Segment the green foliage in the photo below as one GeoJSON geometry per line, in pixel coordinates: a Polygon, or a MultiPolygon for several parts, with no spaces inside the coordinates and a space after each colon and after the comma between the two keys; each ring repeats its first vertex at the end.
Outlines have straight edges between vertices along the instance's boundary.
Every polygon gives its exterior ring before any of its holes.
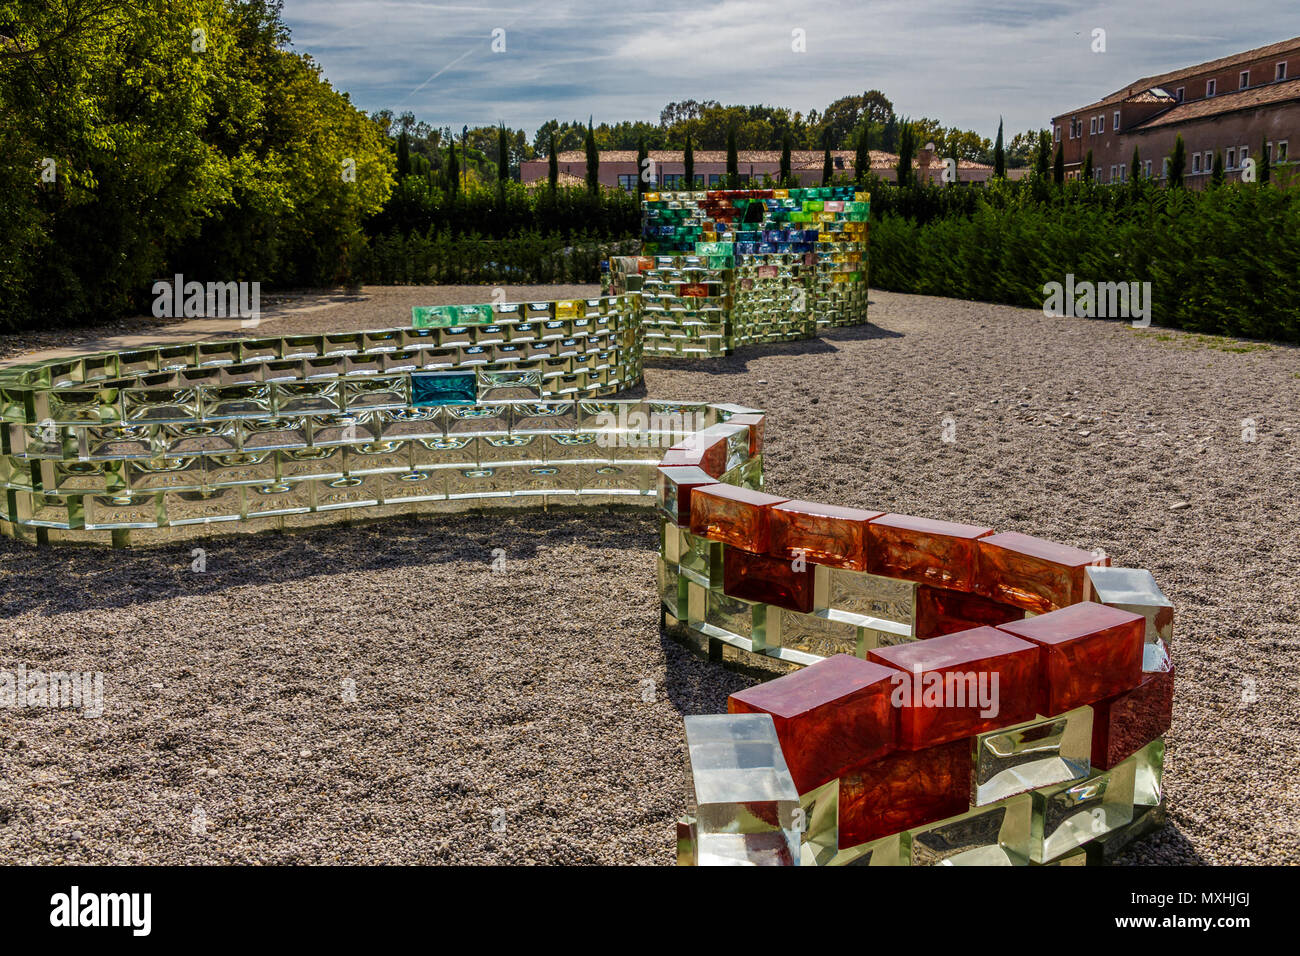
{"type": "Polygon", "coordinates": [[[1053,163],[1053,184],[1059,187],[1063,185],[1065,181],[1065,164],[1063,148],[1063,144],[1058,143],[1053,163]]]}
{"type": "Polygon", "coordinates": [[[860,127],[856,143],[854,164],[855,172],[855,182],[861,184],[871,173],[869,142],[869,129],[867,124],[863,123],[860,127]]]}
{"type": "Polygon", "coordinates": [[[591,124],[589,119],[587,136],[585,144],[586,174],[586,185],[589,192],[596,195],[599,191],[599,154],[591,124]]]}
{"type": "Polygon", "coordinates": [[[477,233],[388,235],[373,238],[360,271],[364,282],[387,284],[508,284],[593,283],[599,281],[599,261],[611,255],[634,255],[640,247],[636,241],[613,242],[583,233],[570,239],[531,232],[503,239],[485,238],[477,233]]]}
{"type": "Polygon", "coordinates": [[[790,134],[787,132],[782,138],[780,162],[779,167],[779,178],[781,186],[787,185],[791,180],[791,155],[792,147],[790,134]]]}
{"type": "Polygon", "coordinates": [[[901,127],[898,150],[898,160],[896,170],[896,181],[899,186],[906,186],[913,184],[914,180],[912,165],[916,145],[914,128],[911,123],[904,121],[901,127]]]}
{"type": "Polygon", "coordinates": [[[1184,141],[1181,135],[1177,135],[1173,151],[1169,161],[1168,184],[1170,188],[1181,188],[1184,184],[1184,176],[1186,165],[1186,149],[1184,141]]]}
{"type": "Polygon", "coordinates": [[[872,184],[871,280],[874,287],[896,291],[988,301],[1042,309],[1045,284],[1072,274],[1080,281],[1151,282],[1153,323],[1205,333],[1300,342],[1300,303],[1295,296],[1294,244],[1300,240],[1300,191],[1233,182],[1205,192],[1163,189],[1145,177],[1121,189],[1083,181],[1068,182],[1046,202],[1035,200],[1032,183],[1000,181],[979,192],[917,185],[903,190],[887,184],[872,184]]]}
{"type": "Polygon", "coordinates": [[[736,128],[733,126],[728,129],[726,144],[726,170],[728,185],[733,188],[739,184],[738,167],[737,134],[736,128]]]}
{"type": "Polygon", "coordinates": [[[994,179],[1004,179],[1006,172],[1006,156],[1004,144],[1003,123],[1000,118],[994,149],[993,164],[993,171],[992,175],[994,179]]]}
{"type": "Polygon", "coordinates": [[[554,192],[558,185],[558,156],[556,150],[556,142],[553,133],[549,140],[548,163],[548,184],[551,191],[554,192]]]}
{"type": "Polygon", "coordinates": [[[692,141],[688,133],[685,143],[683,162],[683,168],[684,180],[689,188],[693,188],[694,182],[694,153],[692,141]]]}

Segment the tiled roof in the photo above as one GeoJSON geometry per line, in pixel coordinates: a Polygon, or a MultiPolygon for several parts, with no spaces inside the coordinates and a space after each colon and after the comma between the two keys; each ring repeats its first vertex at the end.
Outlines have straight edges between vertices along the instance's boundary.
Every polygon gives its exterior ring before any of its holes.
{"type": "Polygon", "coordinates": [[[1293,100],[1300,100],[1300,76],[1293,79],[1238,91],[1234,91],[1179,104],[1131,128],[1135,130],[1145,130],[1212,116],[1293,100]]]}
{"type": "Polygon", "coordinates": [[[1234,66],[1273,56],[1300,51],[1300,36],[1203,63],[1140,79],[1094,103],[1067,112],[1079,113],[1121,102],[1153,88],[1165,87],[1201,74],[1224,71],[1234,66]]]}
{"type": "MultiPolygon", "coordinates": [[[[824,162],[824,150],[791,150],[791,170],[810,169],[821,169],[824,162]]],[[[781,156],[780,150],[740,150],[737,154],[739,167],[752,163],[779,163],[781,156]]],[[[636,150],[600,150],[599,155],[601,163],[612,162],[636,163],[636,150]]],[[[648,156],[656,163],[680,163],[684,161],[684,150],[648,150],[648,156]]],[[[694,161],[698,164],[724,164],[727,158],[726,151],[712,150],[694,150],[694,161]]],[[[872,168],[891,168],[898,163],[898,155],[871,149],[870,155],[872,168]]],[[[585,151],[572,150],[559,153],[557,159],[559,163],[585,164],[585,151]]],[[[852,167],[856,153],[852,150],[831,150],[832,157],[842,159],[844,167],[852,167]]],[[[965,169],[982,169],[991,167],[968,160],[960,160],[959,167],[965,169]]]]}

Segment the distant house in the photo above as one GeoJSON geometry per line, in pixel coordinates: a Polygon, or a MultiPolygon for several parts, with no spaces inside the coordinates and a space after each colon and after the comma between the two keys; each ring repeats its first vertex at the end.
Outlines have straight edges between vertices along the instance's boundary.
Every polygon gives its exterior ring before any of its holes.
{"type": "Polygon", "coordinates": [[[1290,161],[1289,138],[1300,129],[1300,37],[1169,72],[1142,78],[1092,104],[1052,118],[1053,141],[1062,144],[1067,178],[1081,177],[1087,152],[1092,151],[1093,179],[1105,183],[1122,182],[1131,177],[1132,153],[1137,147],[1145,176],[1160,179],[1168,174],[1163,160],[1172,154],[1176,137],[1182,135],[1187,153],[1185,182],[1194,188],[1208,182],[1216,153],[1223,155],[1226,178],[1238,179],[1247,159],[1259,160],[1263,147],[1274,164],[1290,161]]]}
{"type": "MultiPolygon", "coordinates": [[[[604,150],[599,153],[599,181],[603,186],[635,190],[638,173],[636,150],[604,150]]],[[[666,190],[686,189],[683,150],[651,150],[648,154],[652,161],[649,187],[666,190]]],[[[741,183],[762,182],[765,175],[775,180],[779,174],[781,154],[778,150],[738,151],[737,168],[741,183]]],[[[724,181],[727,170],[726,151],[694,150],[695,188],[719,188],[724,181]]],[[[805,186],[821,185],[824,161],[824,150],[791,150],[791,173],[805,186]]],[[[920,149],[913,167],[922,181],[940,182],[944,163],[931,149],[920,149]]],[[[585,182],[586,160],[585,151],[565,151],[557,155],[561,182],[566,176],[585,182]]],[[[962,160],[958,164],[958,182],[965,184],[982,184],[992,177],[992,166],[962,160]]],[[[896,178],[897,154],[871,150],[870,155],[872,172],[882,179],[892,181],[896,178]]],[[[525,184],[548,179],[548,158],[543,158],[521,162],[521,179],[525,184]]],[[[851,150],[832,150],[831,155],[834,175],[853,177],[855,152],[851,150]]]]}

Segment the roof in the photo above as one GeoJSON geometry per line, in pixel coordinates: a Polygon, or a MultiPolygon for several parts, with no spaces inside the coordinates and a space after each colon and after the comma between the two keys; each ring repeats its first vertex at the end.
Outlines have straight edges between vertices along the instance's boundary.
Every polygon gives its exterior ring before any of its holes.
{"type": "MultiPolygon", "coordinates": [[[[824,150],[791,150],[791,170],[822,169],[825,157],[824,150]]],[[[738,150],[737,155],[738,166],[750,163],[780,163],[781,150],[738,150]]],[[[636,163],[637,150],[599,150],[599,158],[602,163],[636,163]]],[[[727,160],[726,150],[694,150],[693,161],[700,164],[724,164],[727,160]]],[[[647,155],[656,163],[684,163],[684,150],[648,150],[647,155]]],[[[899,155],[871,149],[870,156],[872,168],[891,168],[897,164],[899,155]]],[[[586,165],[585,150],[560,151],[556,162],[586,165]]],[[[844,167],[852,167],[856,154],[855,150],[831,150],[832,158],[842,158],[844,167]]],[[[968,160],[959,160],[959,169],[987,169],[991,166],[968,160]]]]}
{"type": "Polygon", "coordinates": [[[1125,131],[1141,131],[1242,110],[1293,100],[1300,100],[1300,77],[1244,90],[1227,92],[1215,96],[1181,103],[1125,131]]]}
{"type": "Polygon", "coordinates": [[[1124,101],[1153,88],[1165,87],[1201,74],[1225,71],[1235,66],[1274,56],[1300,51],[1300,36],[1172,71],[1142,78],[1094,103],[1058,115],[1082,112],[1124,101]]]}

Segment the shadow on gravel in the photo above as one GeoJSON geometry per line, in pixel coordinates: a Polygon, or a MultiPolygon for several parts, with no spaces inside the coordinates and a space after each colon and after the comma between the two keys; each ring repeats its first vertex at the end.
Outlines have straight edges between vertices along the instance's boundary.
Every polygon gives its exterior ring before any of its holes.
{"type": "Polygon", "coordinates": [[[751,360],[763,358],[826,354],[839,352],[834,343],[899,338],[903,338],[903,334],[868,325],[829,330],[816,338],[799,340],[794,342],[751,345],[742,348],[723,358],[682,359],[665,357],[646,357],[642,365],[647,368],[694,372],[710,375],[726,375],[743,374],[749,371],[747,364],[751,360]]]}
{"type": "Polygon", "coordinates": [[[1169,821],[1160,830],[1147,835],[1128,847],[1113,861],[1113,865],[1209,865],[1205,859],[1200,855],[1173,821],[1169,821]]]}
{"type": "MultiPolygon", "coordinates": [[[[261,587],[323,575],[391,569],[399,586],[404,569],[435,565],[492,564],[495,548],[504,550],[506,560],[528,560],[549,549],[577,544],[597,551],[656,551],[656,527],[651,510],[629,508],[617,510],[397,516],[349,525],[332,525],[293,531],[192,539],[169,544],[122,549],[35,547],[0,539],[0,618],[28,612],[54,614],[96,609],[118,609],[181,596],[202,596],[248,586],[261,587]],[[203,549],[206,572],[191,569],[195,549],[203,549]]],[[[593,572],[598,587],[600,573],[593,572]]]]}

